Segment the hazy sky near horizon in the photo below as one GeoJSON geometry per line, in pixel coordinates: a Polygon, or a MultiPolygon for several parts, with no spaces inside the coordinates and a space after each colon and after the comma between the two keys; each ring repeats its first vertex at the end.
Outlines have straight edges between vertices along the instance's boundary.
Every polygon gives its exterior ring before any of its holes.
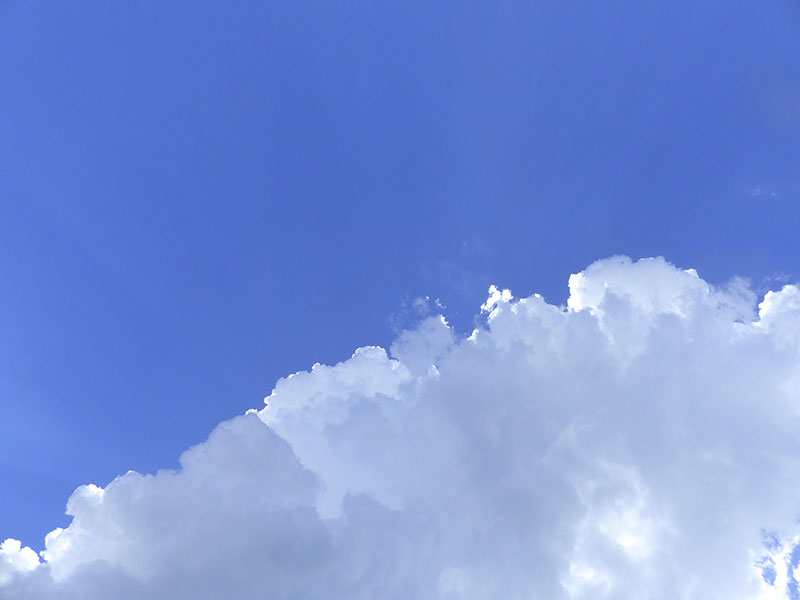
{"type": "Polygon", "coordinates": [[[45,533],[71,522],[64,514],[65,501],[80,484],[104,485],[129,469],[144,473],[178,466],[178,456],[224,420],[258,406],[280,378],[318,363],[337,363],[365,344],[389,347],[403,328],[416,326],[427,310],[444,313],[458,335],[468,335],[493,282],[523,297],[539,292],[553,305],[566,304],[568,276],[609,255],[660,256],[716,285],[745,276],[757,295],[800,279],[800,6],[788,0],[680,2],[647,0],[640,2],[124,2],[0,2],[0,422],[0,540],[11,536],[41,551],[45,533]],[[415,300],[430,297],[425,310],[415,300]]]}

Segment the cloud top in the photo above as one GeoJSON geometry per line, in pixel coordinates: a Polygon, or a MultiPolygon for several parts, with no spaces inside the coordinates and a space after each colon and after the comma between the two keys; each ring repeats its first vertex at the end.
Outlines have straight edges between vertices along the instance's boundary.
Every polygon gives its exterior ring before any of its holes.
{"type": "Polygon", "coordinates": [[[442,316],[431,317],[399,336],[390,349],[363,347],[338,365],[318,365],[279,381],[261,409],[220,424],[205,442],[185,451],[178,470],[146,475],[128,472],[104,487],[80,486],[66,504],[71,524],[48,535],[42,558],[12,539],[0,545],[0,596],[12,600],[27,598],[229,598],[612,599],[772,599],[797,597],[797,520],[800,515],[800,435],[800,289],[789,285],[760,299],[740,280],[720,289],[662,260],[613,257],[570,277],[567,307],[553,306],[537,295],[516,300],[510,291],[493,287],[484,306],[485,322],[466,339],[455,334],[442,316]]]}

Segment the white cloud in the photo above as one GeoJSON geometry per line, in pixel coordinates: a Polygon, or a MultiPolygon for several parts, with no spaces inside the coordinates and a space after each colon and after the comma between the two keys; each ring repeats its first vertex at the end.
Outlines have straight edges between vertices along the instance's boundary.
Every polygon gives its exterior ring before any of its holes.
{"type": "Polygon", "coordinates": [[[81,486],[67,502],[72,524],[48,535],[41,565],[33,552],[12,539],[0,547],[0,598],[7,599],[262,598],[665,599],[787,599],[794,580],[792,557],[800,508],[800,291],[792,285],[766,295],[761,304],[740,280],[720,289],[659,259],[611,258],[571,277],[567,308],[548,305],[539,295],[516,300],[509,291],[493,287],[486,303],[487,323],[467,339],[456,336],[442,317],[431,317],[399,336],[390,350],[363,348],[336,366],[317,366],[279,381],[263,409],[220,424],[206,442],[183,453],[180,470],[147,475],[129,472],[103,487],[81,486]]]}
{"type": "Polygon", "coordinates": [[[0,546],[0,585],[7,583],[12,577],[14,573],[19,572],[25,573],[35,569],[40,563],[38,556],[30,547],[22,547],[20,540],[6,539],[0,546]]]}

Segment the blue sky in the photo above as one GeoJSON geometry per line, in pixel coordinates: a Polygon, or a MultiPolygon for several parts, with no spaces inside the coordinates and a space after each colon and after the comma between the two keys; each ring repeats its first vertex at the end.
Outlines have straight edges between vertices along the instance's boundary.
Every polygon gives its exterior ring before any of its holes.
{"type": "Polygon", "coordinates": [[[181,450],[203,439],[219,421],[258,405],[278,378],[313,365],[344,360],[358,345],[391,343],[397,324],[413,323],[412,299],[427,295],[441,300],[458,332],[468,332],[492,282],[524,295],[539,292],[556,305],[567,301],[567,277],[606,255],[663,256],[680,267],[694,267],[711,283],[745,275],[761,290],[800,276],[797,230],[800,210],[800,7],[789,1],[645,2],[508,2],[82,3],[2,2],[0,12],[0,292],[0,538],[18,537],[35,546],[52,527],[65,524],[64,501],[79,483],[104,484],[130,468],[144,473],[175,466],[181,450]]]}

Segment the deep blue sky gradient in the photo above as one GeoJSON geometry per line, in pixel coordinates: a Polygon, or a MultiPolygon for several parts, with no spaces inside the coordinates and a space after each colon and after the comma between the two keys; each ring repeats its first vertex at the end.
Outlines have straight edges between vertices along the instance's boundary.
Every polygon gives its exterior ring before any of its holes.
{"type": "Polygon", "coordinates": [[[42,2],[0,1],[0,528],[0,538],[18,537],[38,548],[46,531],[68,522],[62,511],[68,494],[82,482],[104,484],[120,472],[175,467],[180,451],[201,440],[218,421],[259,405],[277,378],[315,363],[343,360],[360,344],[389,344],[397,327],[413,322],[415,296],[439,297],[458,330],[467,332],[491,282],[512,288],[519,296],[541,291],[551,302],[565,302],[567,276],[601,257],[624,252],[634,257],[662,255],[716,283],[743,274],[761,288],[800,278],[800,4],[787,0],[539,2],[42,2]]]}

